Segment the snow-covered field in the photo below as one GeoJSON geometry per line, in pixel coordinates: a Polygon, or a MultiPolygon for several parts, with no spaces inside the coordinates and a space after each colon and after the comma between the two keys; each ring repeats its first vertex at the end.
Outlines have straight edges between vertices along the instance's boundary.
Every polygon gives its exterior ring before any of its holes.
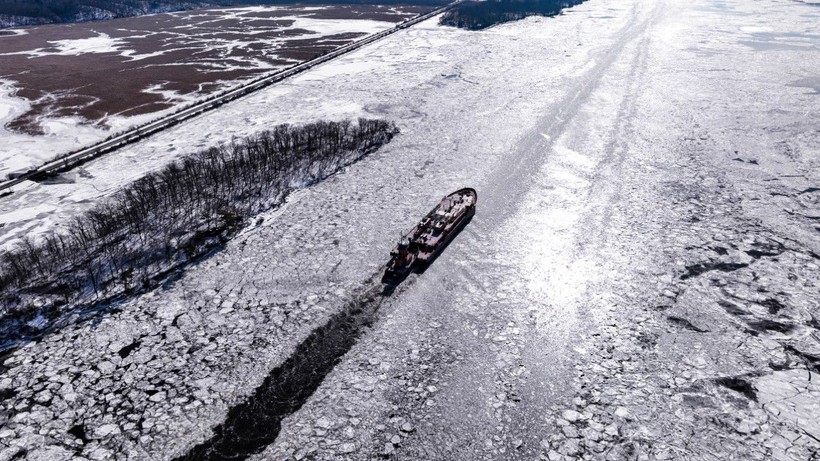
{"type": "Polygon", "coordinates": [[[90,145],[124,129],[153,120],[219,90],[229,88],[238,82],[301,62],[360,37],[381,31],[426,9],[412,6],[258,6],[223,9],[213,9],[152,15],[81,24],[63,24],[11,30],[0,36],[0,138],[4,142],[0,154],[0,178],[14,171],[24,171],[62,154],[90,145]]]}
{"type": "Polygon", "coordinates": [[[74,182],[34,186],[2,200],[6,238],[56,225],[109,192],[183,153],[280,123],[367,115],[395,119],[403,133],[379,153],[293,198],[289,204],[166,287],[126,303],[95,321],[67,327],[10,355],[0,381],[4,398],[0,458],[171,459],[201,442],[315,329],[375,286],[394,239],[445,194],[465,185],[478,189],[478,211],[471,223],[424,274],[414,276],[380,303],[375,321],[299,410],[283,421],[276,440],[252,459],[634,459],[813,459],[820,449],[819,371],[820,361],[820,215],[820,102],[816,87],[820,58],[817,7],[800,2],[700,0],[591,0],[555,18],[533,18],[475,33],[441,27],[432,20],[92,163],[67,176],[74,182]]]}

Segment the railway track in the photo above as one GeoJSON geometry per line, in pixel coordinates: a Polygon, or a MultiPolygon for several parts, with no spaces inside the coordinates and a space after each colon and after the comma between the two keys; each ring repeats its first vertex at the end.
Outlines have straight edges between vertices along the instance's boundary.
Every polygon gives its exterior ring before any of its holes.
{"type": "Polygon", "coordinates": [[[442,13],[464,0],[458,0],[445,6],[402,22],[390,28],[345,45],[323,55],[247,82],[224,92],[194,103],[162,118],[131,128],[126,131],[75,152],[70,153],[22,173],[12,173],[0,183],[0,195],[10,195],[13,187],[26,181],[36,180],[51,174],[68,170],[80,164],[113,151],[171,127],[183,121],[217,108],[229,102],[255,92],[355,50],[442,13]]]}

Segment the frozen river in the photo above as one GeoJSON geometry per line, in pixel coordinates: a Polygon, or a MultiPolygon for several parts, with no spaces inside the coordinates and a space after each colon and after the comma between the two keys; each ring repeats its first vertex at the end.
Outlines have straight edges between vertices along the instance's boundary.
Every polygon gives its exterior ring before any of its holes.
{"type": "MultiPolygon", "coordinates": [[[[474,33],[440,26],[433,20],[87,165],[74,183],[37,186],[5,203],[53,206],[52,224],[83,209],[100,195],[174,157],[185,146],[229,140],[281,122],[368,115],[396,120],[403,133],[379,152],[301,194],[169,286],[138,298],[96,321],[70,326],[18,351],[5,361],[0,458],[170,459],[187,454],[218,432],[248,439],[273,433],[250,459],[411,459],[415,460],[546,459],[810,459],[820,451],[820,295],[820,212],[820,100],[815,86],[820,62],[819,8],[803,2],[591,0],[555,18],[532,18],[474,33]],[[431,267],[383,297],[376,282],[394,239],[447,193],[467,185],[479,191],[476,217],[431,267]],[[255,391],[259,385],[309,382],[297,376],[314,366],[320,374],[314,392],[282,391],[293,411],[285,419],[235,421],[241,402],[272,405],[255,391]],[[322,337],[337,331],[353,335],[335,367],[321,366],[322,337]],[[333,325],[347,314],[356,320],[353,327],[333,325]]],[[[241,451],[206,452],[215,460],[241,451]]],[[[33,219],[26,228],[50,225],[33,219]]]]}

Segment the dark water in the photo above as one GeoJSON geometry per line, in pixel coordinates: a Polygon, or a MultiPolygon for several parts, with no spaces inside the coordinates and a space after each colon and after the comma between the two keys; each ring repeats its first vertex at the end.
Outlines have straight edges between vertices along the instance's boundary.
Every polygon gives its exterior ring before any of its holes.
{"type": "Polygon", "coordinates": [[[234,461],[243,460],[263,450],[277,438],[283,419],[300,408],[320,385],[326,376],[357,341],[362,331],[374,321],[380,305],[393,291],[371,281],[371,288],[355,296],[343,311],[331,317],[327,323],[310,334],[289,359],[272,371],[264,381],[246,401],[230,409],[225,421],[214,429],[214,434],[212,438],[192,448],[184,455],[173,461],[234,461]]]}
{"type": "Polygon", "coordinates": [[[489,0],[485,1],[466,1],[456,6],[445,13],[440,20],[441,24],[472,30],[481,30],[497,24],[519,20],[531,16],[554,16],[560,14],[563,9],[579,4],[586,0],[489,0]]]}

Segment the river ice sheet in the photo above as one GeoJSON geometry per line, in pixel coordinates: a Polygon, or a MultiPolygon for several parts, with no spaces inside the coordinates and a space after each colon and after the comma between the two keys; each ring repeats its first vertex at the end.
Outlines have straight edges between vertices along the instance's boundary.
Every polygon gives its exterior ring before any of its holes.
{"type": "MultiPolygon", "coordinates": [[[[174,150],[212,133],[207,142],[225,141],[279,121],[317,119],[336,106],[338,116],[375,115],[396,119],[404,133],[382,151],[296,197],[287,206],[167,287],[128,303],[97,321],[69,327],[15,353],[6,361],[3,454],[81,453],[86,458],[167,459],[210,437],[212,431],[311,330],[376,281],[392,241],[446,193],[463,186],[474,186],[480,195],[476,217],[430,269],[410,279],[381,305],[376,321],[300,410],[284,421],[279,438],[255,459],[583,459],[809,459],[817,454],[817,369],[820,350],[818,299],[818,100],[814,91],[794,84],[819,69],[815,38],[818,8],[798,2],[591,0],[554,19],[532,18],[474,34],[424,23],[289,82],[240,101],[88,166],[113,189],[128,178],[108,174],[128,161],[144,169],[174,157],[174,150]],[[83,426],[85,444],[67,429],[83,426]]],[[[65,186],[65,196],[86,186],[70,184],[65,186]]]]}

